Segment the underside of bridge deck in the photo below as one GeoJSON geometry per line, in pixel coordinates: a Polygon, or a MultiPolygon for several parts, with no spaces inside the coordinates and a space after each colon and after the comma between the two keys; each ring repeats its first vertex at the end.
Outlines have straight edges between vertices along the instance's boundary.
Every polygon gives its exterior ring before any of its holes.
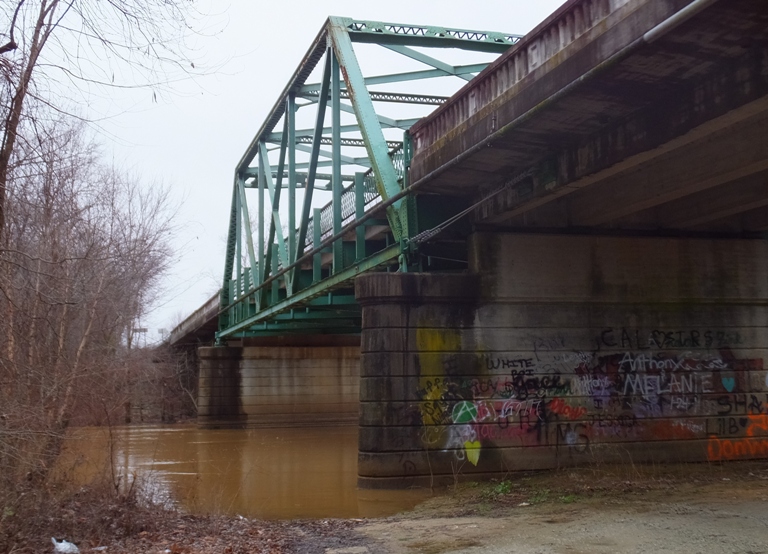
{"type": "Polygon", "coordinates": [[[577,18],[569,20],[572,41],[558,50],[551,42],[562,42],[562,33],[533,32],[460,91],[451,102],[411,128],[415,147],[410,179],[422,192],[461,195],[470,203],[495,195],[473,212],[478,227],[502,227],[512,230],[605,233],[752,235],[768,231],[768,12],[761,0],[735,0],[714,2],[629,2],[612,16],[618,19],[611,25],[577,35],[577,18]],[[553,51],[550,58],[536,65],[535,52],[553,51]],[[511,85],[522,64],[535,67],[511,85]],[[464,102],[466,110],[454,109],[464,102]],[[674,26],[664,21],[676,18],[674,26]]]}

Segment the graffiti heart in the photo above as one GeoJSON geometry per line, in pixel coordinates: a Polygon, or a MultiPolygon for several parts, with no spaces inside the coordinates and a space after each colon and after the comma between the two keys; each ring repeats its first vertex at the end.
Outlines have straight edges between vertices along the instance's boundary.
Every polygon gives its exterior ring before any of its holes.
{"type": "Polygon", "coordinates": [[[474,441],[468,441],[464,442],[464,447],[466,454],[467,460],[471,462],[475,466],[477,466],[480,457],[481,449],[481,442],[476,440],[474,441]]]}

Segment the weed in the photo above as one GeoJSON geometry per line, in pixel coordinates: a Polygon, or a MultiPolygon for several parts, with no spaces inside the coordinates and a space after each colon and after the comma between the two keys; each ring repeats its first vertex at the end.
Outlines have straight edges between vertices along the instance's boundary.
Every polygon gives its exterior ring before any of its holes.
{"type": "Polygon", "coordinates": [[[537,491],[529,498],[528,502],[531,504],[537,504],[545,502],[548,498],[550,493],[549,489],[542,489],[537,491]]]}
{"type": "Polygon", "coordinates": [[[576,502],[578,498],[575,494],[567,494],[569,495],[560,496],[558,500],[562,503],[564,504],[568,504],[576,502]]]}
{"type": "Polygon", "coordinates": [[[493,492],[497,495],[503,495],[511,493],[511,481],[507,480],[502,481],[493,488],[493,492]]]}

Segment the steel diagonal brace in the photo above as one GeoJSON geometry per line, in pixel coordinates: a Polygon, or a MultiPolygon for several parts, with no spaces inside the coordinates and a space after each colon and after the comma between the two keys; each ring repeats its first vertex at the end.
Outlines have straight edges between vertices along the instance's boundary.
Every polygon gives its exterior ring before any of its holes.
{"type": "MultiPolygon", "coordinates": [[[[277,236],[278,244],[278,255],[281,263],[285,266],[289,265],[288,253],[285,239],[283,233],[279,212],[280,196],[280,189],[275,186],[272,176],[272,171],[265,148],[259,148],[260,162],[264,168],[266,183],[268,188],[272,210],[272,218],[271,227],[274,227],[274,231],[277,236]]],[[[268,250],[271,250],[271,245],[268,244],[268,250]]],[[[265,258],[271,259],[270,254],[265,258]]],[[[270,237],[272,234],[272,229],[270,229],[270,237]]]]}
{"type": "MultiPolygon", "coordinates": [[[[441,77],[452,74],[440,69],[429,69],[424,70],[366,77],[364,80],[366,86],[380,84],[395,83],[441,77]]],[[[478,73],[487,67],[490,63],[477,63],[473,64],[453,66],[456,75],[460,75],[478,73]]],[[[319,88],[319,84],[307,84],[298,89],[299,94],[315,91],[319,88]]]]}
{"type": "MultiPolygon", "coordinates": [[[[359,158],[341,155],[340,160],[345,164],[350,164],[359,165],[365,167],[369,167],[369,160],[365,157],[357,157],[359,158]]],[[[313,146],[309,146],[298,142],[295,146],[296,150],[310,153],[313,152],[313,146]]],[[[324,158],[333,159],[333,153],[322,149],[318,149],[318,155],[324,158]]],[[[324,144],[323,139],[319,143],[324,144]]]]}
{"type": "MultiPolygon", "coordinates": [[[[382,127],[392,128],[396,128],[404,130],[408,129],[421,118],[397,120],[378,114],[376,114],[377,119],[382,127]]],[[[353,106],[342,102],[339,107],[341,111],[354,114],[355,111],[353,106]]]]}
{"type": "Polygon", "coordinates": [[[456,67],[452,66],[437,59],[405,46],[393,45],[382,45],[386,48],[437,69],[443,71],[448,75],[452,75],[468,81],[469,81],[475,76],[472,74],[457,73],[456,67]]]}
{"type": "MultiPolygon", "coordinates": [[[[280,198],[280,191],[282,187],[282,172],[284,168],[285,154],[287,149],[288,133],[284,131],[288,128],[288,117],[286,117],[284,123],[284,129],[280,146],[280,156],[278,166],[278,171],[279,175],[277,179],[276,190],[277,188],[276,201],[279,204],[280,198]]],[[[272,260],[272,251],[275,235],[275,231],[276,225],[274,219],[271,219],[266,244],[266,250],[265,259],[272,260]]],[[[271,264],[266,264],[264,271],[264,279],[267,278],[271,269],[271,264]]],[[[271,199],[273,210],[278,209],[280,205],[275,206],[275,198],[271,199]]],[[[290,279],[286,279],[286,287],[290,283],[290,279]]],[[[264,141],[262,140],[260,145],[264,146],[264,141]]],[[[260,245],[260,248],[264,248],[264,245],[260,245]]]]}
{"type": "MultiPolygon", "coordinates": [[[[419,118],[414,118],[397,120],[378,114],[376,114],[380,124],[385,128],[395,128],[403,130],[407,130],[421,119],[419,118]]],[[[354,107],[350,104],[344,103],[340,103],[339,108],[342,111],[348,113],[355,114],[354,107]]],[[[460,75],[446,71],[445,75],[456,75],[465,78],[460,75]]],[[[342,132],[349,131],[348,126],[342,128],[341,126],[342,132]]],[[[440,105],[440,102],[433,101],[430,104],[440,105]]],[[[343,97],[349,98],[349,93],[346,93],[343,97]]],[[[317,96],[316,96],[312,102],[317,102],[317,96]]],[[[372,100],[376,99],[369,93],[372,100]]],[[[358,128],[350,130],[358,131],[360,129],[358,128]]],[[[466,78],[466,80],[470,80],[471,76],[466,78]]],[[[434,99],[440,97],[429,97],[434,99]]]]}
{"type": "MultiPolygon", "coordinates": [[[[281,132],[273,132],[268,135],[266,139],[268,143],[278,143],[282,141],[283,133],[281,132]]],[[[353,125],[341,125],[341,133],[354,132],[359,132],[359,126],[355,124],[353,125]]],[[[308,129],[297,129],[295,132],[296,136],[310,136],[314,134],[315,130],[314,128],[308,129]]],[[[333,131],[331,127],[324,127],[321,131],[321,136],[329,134],[333,131]]],[[[315,101],[308,105],[313,105],[317,104],[317,98],[315,101]]]]}
{"type": "Polygon", "coordinates": [[[479,63],[476,64],[453,66],[454,72],[450,73],[440,69],[428,69],[419,71],[407,72],[396,74],[391,74],[376,76],[372,76],[365,79],[366,85],[372,85],[420,80],[446,76],[451,75],[461,76],[462,75],[478,73],[487,67],[489,63],[479,63]]]}
{"type": "MultiPolygon", "coordinates": [[[[315,129],[313,135],[313,141],[308,168],[308,174],[305,193],[302,208],[299,231],[297,239],[297,246],[296,259],[302,256],[304,249],[312,205],[312,199],[315,179],[317,171],[320,148],[320,140],[322,136],[323,126],[330,86],[331,65],[330,52],[326,52],[326,57],[323,75],[320,98],[317,109],[315,129]]],[[[298,269],[293,269],[292,282],[296,283],[295,275],[298,269]]],[[[301,164],[297,164],[298,169],[301,164]]],[[[295,147],[293,144],[288,146],[295,147]]],[[[292,264],[295,260],[291,260],[292,264]]]]}
{"type": "MultiPolygon", "coordinates": [[[[329,36],[349,93],[360,130],[366,144],[366,148],[379,192],[385,201],[399,193],[401,188],[378,117],[375,111],[353,48],[352,42],[347,31],[347,20],[331,17],[329,21],[329,36]]],[[[403,237],[403,227],[398,215],[399,205],[403,201],[399,201],[386,211],[395,240],[399,242],[403,237]]],[[[328,93],[321,92],[320,97],[321,102],[328,93]]]]}
{"type": "Polygon", "coordinates": [[[247,240],[247,247],[249,259],[251,266],[251,276],[253,283],[249,283],[247,286],[255,288],[258,278],[257,273],[257,265],[255,251],[253,243],[253,237],[250,222],[250,216],[244,186],[244,181],[242,178],[238,178],[237,182],[238,190],[240,197],[241,212],[240,216],[245,227],[245,232],[247,240]]]}

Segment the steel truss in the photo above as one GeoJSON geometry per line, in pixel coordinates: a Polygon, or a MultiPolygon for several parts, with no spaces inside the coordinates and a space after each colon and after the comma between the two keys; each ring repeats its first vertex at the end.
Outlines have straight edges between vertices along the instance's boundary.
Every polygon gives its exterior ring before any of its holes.
{"type": "Polygon", "coordinates": [[[444,103],[459,86],[487,66],[490,61],[452,64],[432,56],[435,48],[444,56],[468,51],[499,54],[520,40],[519,35],[364,21],[332,17],[325,24],[236,167],[229,224],[223,286],[221,290],[218,341],[239,337],[307,332],[358,333],[360,313],[353,296],[352,281],[358,274],[378,268],[409,270],[414,237],[424,235],[417,216],[416,199],[402,192],[407,187],[410,146],[407,130],[430,110],[444,103]],[[371,75],[363,71],[354,44],[376,45],[412,65],[427,66],[419,70],[371,75]],[[324,207],[317,209],[314,191],[330,191],[331,199],[324,207]],[[313,111],[314,127],[299,128],[299,117],[313,111]],[[381,104],[400,106],[403,116],[384,115],[381,104]],[[429,94],[399,89],[412,84],[429,84],[429,94]],[[255,193],[255,213],[249,209],[249,196],[255,193]],[[306,82],[320,70],[318,82],[306,82]],[[453,77],[453,87],[445,80],[440,78],[453,77]]]}

